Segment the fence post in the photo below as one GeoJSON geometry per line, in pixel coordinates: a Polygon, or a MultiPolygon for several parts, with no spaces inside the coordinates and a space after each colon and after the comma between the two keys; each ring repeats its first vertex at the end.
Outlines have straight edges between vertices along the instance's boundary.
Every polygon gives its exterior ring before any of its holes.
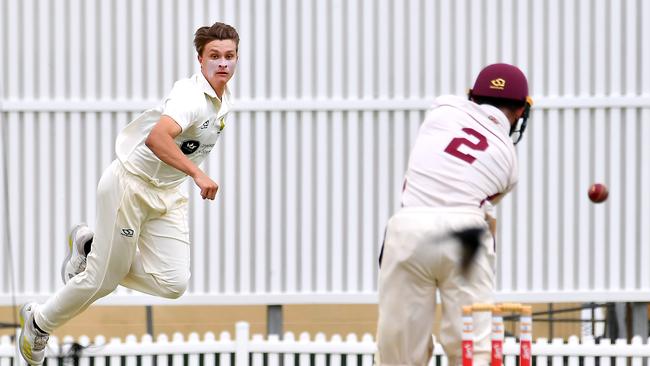
{"type": "Polygon", "coordinates": [[[246,322],[236,322],[235,348],[235,366],[249,366],[249,352],[248,348],[249,338],[249,324],[246,322]]]}
{"type": "Polygon", "coordinates": [[[649,334],[648,325],[648,303],[635,302],[631,304],[631,324],[632,322],[631,336],[628,331],[628,337],[631,338],[635,336],[641,336],[641,342],[643,342],[643,339],[647,338],[649,334]]]}
{"type": "MultiPolygon", "coordinates": [[[[11,349],[16,350],[18,349],[13,343],[8,335],[0,336],[0,348],[2,351],[11,349]]],[[[10,354],[5,357],[5,356],[0,355],[0,366],[4,366],[17,365],[18,361],[15,358],[15,353],[18,351],[14,351],[13,354],[10,354]]],[[[5,351],[0,353],[5,354],[5,351]]]]}
{"type": "Polygon", "coordinates": [[[634,354],[630,358],[630,366],[644,366],[646,360],[642,357],[635,355],[642,352],[645,346],[643,345],[644,339],[641,337],[636,335],[631,339],[630,348],[633,350],[629,353],[634,354]]]}
{"type": "MultiPolygon", "coordinates": [[[[631,364],[632,363],[628,363],[628,358],[631,362],[633,352],[629,351],[627,352],[631,355],[627,356],[617,356],[615,359],[615,365],[618,366],[626,366],[631,364]]],[[[628,342],[627,339],[622,338],[620,338],[615,341],[616,345],[620,347],[624,347],[628,346],[628,342]]]]}
{"type": "Polygon", "coordinates": [[[283,305],[267,305],[267,336],[273,335],[277,335],[281,340],[283,333],[283,305]]]}

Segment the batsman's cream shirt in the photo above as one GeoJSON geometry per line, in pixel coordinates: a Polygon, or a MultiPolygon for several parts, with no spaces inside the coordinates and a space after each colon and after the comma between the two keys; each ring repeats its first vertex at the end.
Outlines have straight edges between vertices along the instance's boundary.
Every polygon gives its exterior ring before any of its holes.
{"type": "Polygon", "coordinates": [[[479,105],[458,96],[443,96],[436,99],[421,126],[411,154],[405,178],[402,202],[404,207],[424,206],[429,207],[447,207],[480,208],[486,199],[509,191],[516,185],[518,174],[518,165],[514,145],[509,136],[510,124],[503,112],[490,105],[479,105]]]}
{"type": "Polygon", "coordinates": [[[178,186],[188,175],[162,161],[145,145],[145,141],[153,127],[159,120],[162,115],[167,115],[177,122],[182,129],[181,133],[175,138],[175,142],[183,153],[197,165],[201,164],[210,152],[215,144],[225,126],[225,119],[232,106],[229,91],[227,87],[220,100],[202,73],[198,72],[189,78],[180,80],[175,83],[171,92],[158,107],[145,111],[123,129],[118,136],[116,142],[116,155],[126,170],[161,188],[168,188],[178,186]]]}

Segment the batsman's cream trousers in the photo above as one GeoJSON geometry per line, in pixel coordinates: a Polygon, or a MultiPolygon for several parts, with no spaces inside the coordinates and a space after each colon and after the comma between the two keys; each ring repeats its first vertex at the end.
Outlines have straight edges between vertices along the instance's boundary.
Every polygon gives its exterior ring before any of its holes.
{"type": "Polygon", "coordinates": [[[175,299],[184,293],[190,276],[190,258],[189,235],[187,220],[187,198],[177,189],[160,189],[139,177],[128,173],[116,159],[102,175],[97,190],[97,213],[96,230],[91,252],[88,257],[86,270],[73,278],[36,311],[36,322],[43,330],[50,333],[81,312],[98,299],[111,293],[119,284],[148,294],[175,299]]]}
{"type": "MultiPolygon", "coordinates": [[[[442,314],[440,340],[451,366],[461,365],[462,306],[477,303],[493,303],[494,289],[495,255],[492,236],[488,233],[484,215],[481,210],[463,209],[403,208],[389,220],[386,231],[381,267],[379,273],[379,313],[377,339],[378,346],[377,365],[427,365],[433,350],[432,336],[436,302],[436,289],[440,292],[442,314]],[[486,233],[482,239],[482,247],[478,252],[467,277],[460,274],[460,261],[462,248],[459,242],[449,236],[451,232],[470,227],[485,227],[486,233]]],[[[478,313],[474,319],[474,335],[476,341],[474,351],[474,366],[488,365],[490,361],[490,350],[491,318],[489,313],[478,313]]]]}

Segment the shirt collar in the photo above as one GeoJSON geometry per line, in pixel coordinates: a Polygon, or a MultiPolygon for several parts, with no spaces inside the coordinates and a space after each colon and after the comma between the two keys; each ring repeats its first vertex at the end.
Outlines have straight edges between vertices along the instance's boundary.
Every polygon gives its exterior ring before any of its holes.
{"type": "Polygon", "coordinates": [[[200,71],[195,74],[196,81],[201,85],[203,92],[212,98],[219,99],[230,99],[230,93],[227,85],[226,85],[222,98],[218,97],[215,91],[210,84],[203,74],[200,71]]]}
{"type": "Polygon", "coordinates": [[[210,97],[218,102],[221,107],[220,109],[224,109],[224,112],[230,109],[232,105],[231,99],[232,100],[230,91],[227,85],[225,86],[224,91],[222,98],[219,98],[216,93],[203,74],[199,70],[194,76],[196,81],[201,87],[204,93],[210,97]]]}
{"type": "Polygon", "coordinates": [[[224,115],[229,112],[232,107],[232,100],[230,92],[228,86],[226,85],[224,92],[220,101],[220,105],[218,109],[218,117],[220,117],[224,115]]]}
{"type": "Polygon", "coordinates": [[[216,93],[203,74],[199,71],[194,75],[195,79],[195,80],[201,87],[204,93],[211,97],[212,98],[218,98],[216,93]]]}
{"type": "Polygon", "coordinates": [[[494,118],[504,130],[508,136],[509,135],[511,126],[510,122],[504,113],[499,109],[491,105],[487,104],[482,104],[478,106],[487,114],[490,119],[494,118]]]}
{"type": "Polygon", "coordinates": [[[505,114],[500,109],[488,104],[482,104],[480,105],[470,101],[468,99],[453,95],[445,95],[437,98],[433,104],[433,108],[443,105],[448,105],[464,110],[471,110],[483,114],[487,118],[498,124],[505,132],[508,136],[510,132],[510,123],[505,114]]]}

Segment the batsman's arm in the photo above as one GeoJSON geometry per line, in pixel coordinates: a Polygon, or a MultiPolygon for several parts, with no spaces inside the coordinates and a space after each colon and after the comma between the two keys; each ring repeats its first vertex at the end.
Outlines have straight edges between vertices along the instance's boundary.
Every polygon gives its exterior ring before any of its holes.
{"type": "Polygon", "coordinates": [[[485,219],[488,225],[489,230],[493,238],[496,238],[497,222],[496,218],[492,217],[490,214],[486,213],[485,215],[485,219]]]}
{"type": "Polygon", "coordinates": [[[214,200],[219,186],[203,172],[197,165],[184,155],[174,141],[174,138],[182,132],[180,125],[173,120],[170,116],[163,115],[153,128],[149,135],[145,141],[146,146],[162,161],[171,166],[183,172],[194,179],[196,185],[200,188],[202,198],[207,199],[214,200]]]}
{"type": "Polygon", "coordinates": [[[496,230],[496,219],[494,215],[495,206],[500,200],[504,196],[501,194],[497,194],[490,197],[483,202],[481,206],[484,212],[486,222],[489,230],[493,238],[495,238],[496,230]]]}

